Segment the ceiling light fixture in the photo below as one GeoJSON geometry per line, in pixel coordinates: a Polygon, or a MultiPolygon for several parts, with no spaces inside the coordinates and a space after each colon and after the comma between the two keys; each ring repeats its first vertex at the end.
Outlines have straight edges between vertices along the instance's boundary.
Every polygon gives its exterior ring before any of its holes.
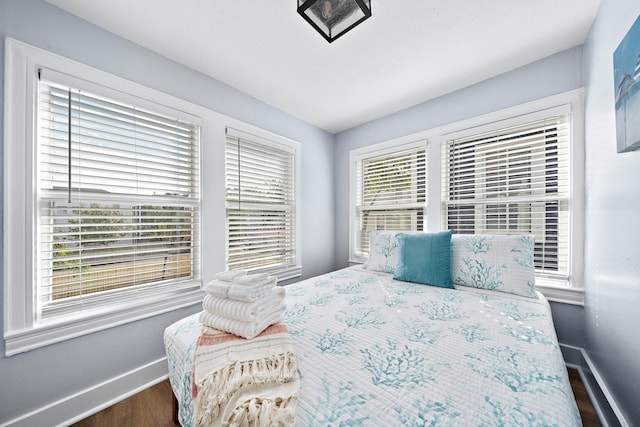
{"type": "Polygon", "coordinates": [[[298,0],[298,13],[310,24],[330,43],[340,37],[371,16],[371,0],[298,0]]]}

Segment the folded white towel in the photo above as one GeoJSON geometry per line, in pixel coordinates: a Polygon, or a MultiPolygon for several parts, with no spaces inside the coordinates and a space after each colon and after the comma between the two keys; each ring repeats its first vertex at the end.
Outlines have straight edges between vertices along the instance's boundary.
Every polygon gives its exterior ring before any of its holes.
{"type": "Polygon", "coordinates": [[[259,274],[254,274],[242,276],[237,277],[233,279],[233,282],[238,284],[245,285],[255,285],[261,283],[265,280],[270,279],[270,276],[266,273],[257,273],[259,274]]]}
{"type": "Polygon", "coordinates": [[[205,293],[221,298],[225,298],[247,302],[255,302],[268,295],[271,290],[275,287],[277,280],[275,277],[270,277],[250,286],[237,284],[234,282],[227,282],[216,280],[210,282],[204,286],[205,293]]]}
{"type": "Polygon", "coordinates": [[[247,275],[247,271],[243,270],[230,270],[232,271],[227,271],[221,272],[216,274],[215,277],[217,280],[226,281],[232,281],[245,276],[247,275]]]}
{"type": "Polygon", "coordinates": [[[204,310],[200,315],[200,322],[205,328],[202,332],[207,333],[206,327],[231,333],[247,339],[251,339],[257,336],[269,326],[273,324],[283,322],[283,316],[286,306],[283,304],[271,312],[267,313],[262,317],[253,322],[245,322],[216,315],[204,310]]]}
{"type": "Polygon", "coordinates": [[[227,295],[231,282],[228,282],[216,280],[213,280],[208,283],[204,285],[203,289],[206,294],[215,296],[221,298],[227,298],[227,295]]]}
{"type": "Polygon", "coordinates": [[[210,294],[206,294],[203,301],[203,309],[213,314],[237,320],[251,322],[262,316],[266,312],[270,312],[277,307],[281,306],[283,302],[285,293],[285,288],[277,286],[273,288],[263,297],[254,302],[247,302],[218,297],[210,294]]]}

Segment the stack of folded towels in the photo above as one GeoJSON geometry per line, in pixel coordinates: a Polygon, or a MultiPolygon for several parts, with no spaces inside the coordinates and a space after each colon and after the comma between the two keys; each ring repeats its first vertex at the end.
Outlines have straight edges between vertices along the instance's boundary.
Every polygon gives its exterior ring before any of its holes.
{"type": "Polygon", "coordinates": [[[231,427],[250,426],[285,426],[294,425],[300,383],[297,360],[289,331],[283,320],[285,308],[283,287],[278,287],[276,278],[265,274],[249,275],[244,271],[230,271],[217,274],[215,279],[205,286],[205,296],[200,320],[203,326],[195,347],[192,392],[194,413],[193,426],[227,426],[231,427]]]}
{"type": "Polygon", "coordinates": [[[205,285],[204,290],[203,311],[199,319],[204,326],[231,333],[247,339],[251,339],[257,336],[269,326],[283,321],[283,315],[286,308],[284,301],[285,291],[283,287],[276,286],[278,278],[264,274],[248,275],[246,271],[227,271],[216,274],[214,280],[205,285]]]}

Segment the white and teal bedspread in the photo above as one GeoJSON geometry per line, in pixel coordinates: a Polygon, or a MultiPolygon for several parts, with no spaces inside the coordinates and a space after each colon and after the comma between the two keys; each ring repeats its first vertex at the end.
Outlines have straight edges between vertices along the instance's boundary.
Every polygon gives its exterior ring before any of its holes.
{"type": "MultiPolygon", "coordinates": [[[[297,413],[298,426],[580,426],[581,422],[555,333],[548,304],[540,294],[538,301],[503,293],[463,288],[453,290],[395,281],[390,274],[368,271],[358,266],[341,270],[287,286],[285,322],[289,327],[299,360],[301,384],[297,413]]],[[[191,316],[171,326],[165,333],[169,362],[171,382],[181,406],[181,423],[190,425],[191,374],[180,365],[188,365],[199,330],[196,316],[191,316]],[[180,345],[181,350],[170,349],[180,345]]]]}

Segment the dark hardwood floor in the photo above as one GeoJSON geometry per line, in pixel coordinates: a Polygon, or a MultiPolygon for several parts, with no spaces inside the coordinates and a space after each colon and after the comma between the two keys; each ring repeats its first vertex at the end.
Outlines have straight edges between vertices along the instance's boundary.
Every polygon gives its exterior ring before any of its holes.
{"type": "MultiPolygon", "coordinates": [[[[174,426],[173,420],[171,388],[168,379],[158,384],[108,408],[73,425],[75,427],[167,427],[174,426]]],[[[569,369],[569,376],[573,390],[581,415],[584,427],[600,427],[601,425],[577,370],[569,369]]]]}
{"type": "Polygon", "coordinates": [[[588,395],[584,385],[576,369],[568,369],[569,377],[571,385],[580,413],[583,422],[583,426],[588,427],[600,427],[601,425],[597,415],[588,395]]]}
{"type": "Polygon", "coordinates": [[[128,398],[91,416],[72,425],[80,427],[174,427],[173,416],[172,390],[168,379],[158,384],[128,398]]]}

